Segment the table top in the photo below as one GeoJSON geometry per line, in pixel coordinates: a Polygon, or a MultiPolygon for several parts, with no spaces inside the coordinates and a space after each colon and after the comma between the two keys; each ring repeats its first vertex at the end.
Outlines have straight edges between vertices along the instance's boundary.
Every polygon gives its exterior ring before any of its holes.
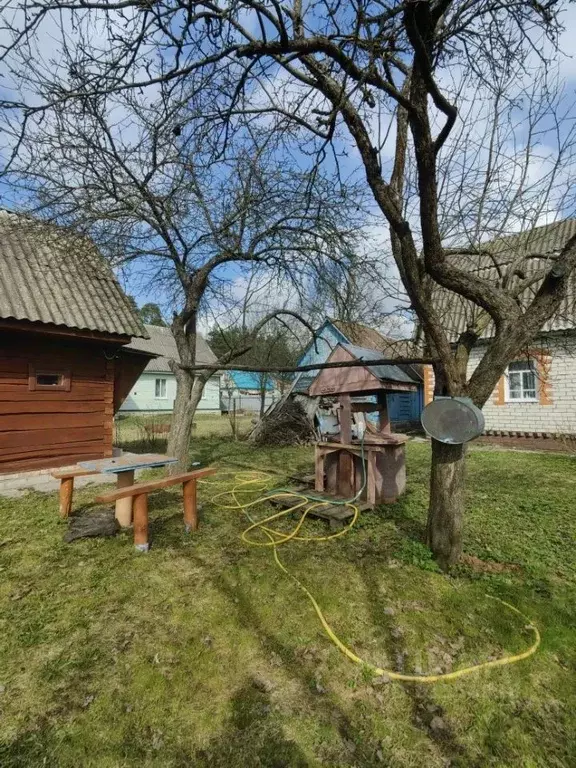
{"type": "MultiPolygon", "coordinates": [[[[392,433],[385,437],[374,440],[365,440],[363,448],[365,452],[376,450],[382,451],[387,448],[405,444],[409,440],[409,436],[398,433],[392,433]]],[[[347,444],[335,441],[328,441],[324,442],[318,442],[314,444],[319,449],[326,448],[331,450],[338,449],[343,449],[357,451],[362,451],[362,443],[355,443],[347,444]]]]}
{"type": "Polygon", "coordinates": [[[89,470],[105,473],[118,473],[146,468],[158,467],[177,462],[176,458],[167,456],[160,454],[148,454],[136,455],[131,455],[114,457],[96,460],[78,462],[79,466],[89,470]]]}

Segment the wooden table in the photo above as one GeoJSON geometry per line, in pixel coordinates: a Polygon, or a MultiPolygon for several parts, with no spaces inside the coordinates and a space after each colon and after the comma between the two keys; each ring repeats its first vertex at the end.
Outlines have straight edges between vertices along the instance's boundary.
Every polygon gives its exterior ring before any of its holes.
{"type": "MultiPolygon", "coordinates": [[[[134,484],[134,474],[136,470],[165,466],[177,462],[176,458],[158,454],[135,455],[124,456],[79,462],[79,466],[92,473],[117,474],[117,487],[121,489],[134,484]]],[[[121,527],[126,528],[132,524],[132,496],[118,499],[115,503],[115,516],[121,527]]]]}
{"type": "Polygon", "coordinates": [[[358,443],[322,442],[315,444],[315,460],[316,474],[315,491],[325,492],[338,497],[349,498],[359,491],[366,472],[366,488],[361,496],[370,504],[393,503],[404,492],[406,483],[405,454],[405,444],[409,438],[405,434],[391,433],[385,436],[367,437],[364,444],[364,467],[362,467],[362,446],[358,443]]]}

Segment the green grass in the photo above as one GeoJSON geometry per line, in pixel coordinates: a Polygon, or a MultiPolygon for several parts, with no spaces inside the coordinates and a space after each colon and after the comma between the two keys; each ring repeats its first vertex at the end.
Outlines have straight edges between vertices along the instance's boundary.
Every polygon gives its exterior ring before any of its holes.
{"type": "MultiPolygon", "coordinates": [[[[363,515],[355,529],[343,538],[319,544],[291,543],[281,550],[282,561],[315,593],[336,633],[368,662],[411,670],[458,667],[527,647],[531,638],[521,622],[484,597],[487,592],[512,602],[537,623],[544,639],[538,655],[518,664],[429,687],[395,684],[374,685],[367,670],[348,661],[326,638],[310,605],[291,580],[275,566],[269,549],[246,547],[239,537],[247,521],[209,501],[211,494],[231,485],[222,475],[216,486],[200,486],[204,508],[199,533],[185,536],[178,492],[159,492],[150,499],[152,549],[147,556],[134,553],[129,532],[112,539],[62,543],[64,524],[58,520],[56,495],[30,494],[18,500],[0,499],[0,766],[206,767],[379,766],[543,767],[576,765],[576,603],[576,475],[571,457],[481,450],[470,453],[466,554],[508,566],[500,573],[488,573],[461,566],[450,578],[438,572],[420,541],[425,515],[429,450],[426,445],[409,444],[408,492],[399,503],[363,515]]],[[[193,440],[191,457],[223,466],[230,461],[286,473],[311,469],[310,448],[255,450],[225,437],[193,440]]],[[[75,505],[92,500],[94,488],[76,493],[75,505]]],[[[310,528],[325,534],[324,523],[316,522],[310,528]]]]}
{"type": "MultiPolygon", "coordinates": [[[[171,414],[150,413],[148,414],[135,414],[123,415],[115,420],[115,444],[125,450],[138,452],[149,451],[166,451],[166,433],[161,432],[161,427],[168,428],[171,422],[171,414]]],[[[205,413],[197,413],[194,418],[193,441],[204,438],[223,437],[232,437],[232,427],[228,415],[205,413]]],[[[252,427],[257,414],[251,413],[240,413],[235,416],[238,438],[246,435],[252,427]]]]}

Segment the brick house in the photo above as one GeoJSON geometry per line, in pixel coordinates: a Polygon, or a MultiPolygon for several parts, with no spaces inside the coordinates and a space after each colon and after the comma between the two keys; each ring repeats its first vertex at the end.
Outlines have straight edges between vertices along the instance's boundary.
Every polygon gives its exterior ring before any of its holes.
{"type": "MultiPolygon", "coordinates": [[[[547,323],[540,335],[523,355],[510,364],[483,409],[487,434],[501,434],[535,436],[555,434],[576,434],[576,275],[572,274],[568,295],[556,316],[547,323]]],[[[524,278],[526,274],[547,265],[576,231],[576,219],[570,219],[535,228],[522,234],[504,237],[482,245],[483,255],[457,256],[463,259],[474,259],[474,268],[483,276],[494,274],[494,280],[521,261],[522,273],[513,279],[524,278]]],[[[446,329],[454,340],[477,320],[481,310],[467,300],[444,291],[438,291],[438,303],[445,320],[446,329]]],[[[489,325],[469,356],[468,378],[484,355],[486,341],[494,331],[489,325]]],[[[424,404],[432,401],[434,390],[434,374],[431,366],[424,366],[424,404]]]]}

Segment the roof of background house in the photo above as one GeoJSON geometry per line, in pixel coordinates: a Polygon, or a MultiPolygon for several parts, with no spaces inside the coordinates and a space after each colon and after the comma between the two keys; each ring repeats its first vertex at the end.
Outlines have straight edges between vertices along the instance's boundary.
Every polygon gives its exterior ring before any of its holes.
{"type": "MultiPolygon", "coordinates": [[[[388,364],[379,364],[377,365],[366,365],[365,367],[377,378],[384,381],[394,381],[402,383],[416,384],[420,384],[420,379],[415,373],[412,375],[402,367],[398,365],[388,364]]],[[[358,360],[367,362],[377,360],[381,358],[382,354],[376,350],[366,348],[356,345],[344,343],[340,345],[344,348],[358,360]]]]}
{"type": "Polygon", "coordinates": [[[328,318],[328,321],[345,336],[349,343],[368,349],[374,349],[387,355],[406,356],[412,343],[410,339],[403,339],[399,340],[385,335],[375,329],[358,322],[343,321],[338,319],[328,318]]]}
{"type": "MultiPolygon", "coordinates": [[[[576,219],[566,219],[521,233],[499,238],[479,245],[480,252],[473,254],[452,253],[451,257],[469,271],[496,282],[507,268],[520,269],[523,274],[512,277],[511,287],[520,280],[552,265],[553,258],[560,252],[570,237],[576,234],[576,219]]],[[[435,290],[435,304],[443,318],[443,324],[453,341],[477,320],[482,310],[471,302],[459,295],[438,287],[435,290]]],[[[554,317],[543,326],[545,332],[576,329],[576,270],[570,277],[567,295],[554,317]]],[[[539,286],[538,282],[521,294],[520,298],[525,306],[533,298],[539,286]]],[[[491,323],[481,334],[482,338],[489,338],[495,332],[491,323]]]]}
{"type": "MultiPolygon", "coordinates": [[[[145,328],[149,335],[149,339],[138,338],[131,341],[124,349],[139,352],[145,352],[157,356],[150,360],[146,367],[144,372],[171,372],[169,360],[180,360],[175,340],[169,327],[158,326],[146,324],[145,328]]],[[[197,363],[213,364],[217,362],[216,357],[202,336],[197,333],[196,342],[196,349],[197,363]]]]}
{"type": "MultiPolygon", "coordinates": [[[[251,389],[258,390],[262,389],[260,378],[258,374],[246,371],[230,370],[226,372],[230,377],[234,383],[235,387],[241,390],[249,390],[251,389]]],[[[274,389],[274,382],[268,377],[264,389],[269,390],[274,389]]]]}
{"type": "Polygon", "coordinates": [[[31,217],[0,210],[0,318],[53,324],[79,330],[88,330],[137,337],[147,335],[143,324],[114,276],[110,267],[91,240],[66,229],[31,217]]]}

